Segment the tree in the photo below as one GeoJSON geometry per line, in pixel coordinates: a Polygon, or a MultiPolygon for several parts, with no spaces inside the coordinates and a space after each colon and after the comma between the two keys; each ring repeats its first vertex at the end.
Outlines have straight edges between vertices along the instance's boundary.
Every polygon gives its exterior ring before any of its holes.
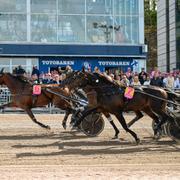
{"type": "Polygon", "coordinates": [[[153,68],[153,67],[157,66],[157,9],[157,0],[144,0],[145,10],[144,8],[145,24],[145,42],[148,46],[147,64],[148,71],[149,70],[153,68]]]}

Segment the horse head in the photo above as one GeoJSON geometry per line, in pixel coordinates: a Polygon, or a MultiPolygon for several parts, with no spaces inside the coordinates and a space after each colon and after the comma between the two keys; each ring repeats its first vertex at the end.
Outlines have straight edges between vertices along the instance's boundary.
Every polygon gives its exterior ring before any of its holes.
{"type": "Polygon", "coordinates": [[[62,81],[62,86],[66,86],[70,89],[80,88],[84,87],[87,83],[88,79],[85,77],[87,77],[85,73],[80,71],[75,71],[67,75],[66,79],[62,81]]]}
{"type": "Polygon", "coordinates": [[[94,86],[112,85],[111,86],[113,85],[113,82],[109,80],[108,76],[100,73],[95,73],[85,72],[86,79],[88,80],[88,84],[94,86]]]}
{"type": "Polygon", "coordinates": [[[83,72],[84,74],[83,73],[84,78],[86,81],[88,85],[97,86],[100,82],[100,80],[98,76],[96,76],[96,73],[87,72],[83,72]]]}

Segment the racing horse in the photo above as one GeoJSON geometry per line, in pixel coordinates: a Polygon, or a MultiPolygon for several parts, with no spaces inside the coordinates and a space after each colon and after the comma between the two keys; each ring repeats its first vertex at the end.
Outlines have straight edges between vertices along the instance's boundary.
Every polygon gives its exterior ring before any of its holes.
{"type": "Polygon", "coordinates": [[[133,98],[131,100],[124,97],[124,89],[114,82],[110,81],[104,76],[98,73],[82,72],[77,72],[68,79],[64,80],[64,85],[72,86],[82,88],[87,94],[93,90],[97,93],[97,104],[90,110],[95,110],[99,111],[103,113],[110,113],[115,115],[125,130],[131,134],[135,138],[136,142],[139,142],[139,139],[135,133],[129,129],[123,116],[123,112],[128,111],[133,111],[140,114],[142,110],[144,112],[157,122],[156,132],[161,129],[161,125],[166,122],[166,120],[173,118],[166,113],[166,108],[167,102],[166,104],[167,95],[166,91],[160,88],[156,87],[147,88],[147,87],[135,89],[135,93],[133,98]],[[154,97],[161,97],[163,100],[155,99],[157,98],[154,97]],[[155,96],[153,97],[148,95],[149,94],[155,96]]]}
{"type": "MultiPolygon", "coordinates": [[[[11,102],[8,103],[0,106],[0,108],[9,107],[18,107],[24,110],[29,116],[32,120],[34,122],[44,128],[49,129],[51,128],[47,125],[45,125],[38,121],[37,120],[33,114],[31,110],[32,108],[45,106],[46,105],[50,103],[52,103],[57,107],[62,109],[66,111],[66,114],[64,118],[67,118],[70,113],[72,109],[70,102],[56,95],[49,92],[44,88],[43,87],[40,95],[33,95],[33,86],[30,82],[25,80],[10,73],[4,73],[2,68],[0,72],[0,85],[6,85],[9,89],[11,93],[11,102]]],[[[55,92],[60,93],[67,97],[71,95],[68,89],[64,89],[50,86],[48,89],[52,89],[54,93],[55,92]]]]}

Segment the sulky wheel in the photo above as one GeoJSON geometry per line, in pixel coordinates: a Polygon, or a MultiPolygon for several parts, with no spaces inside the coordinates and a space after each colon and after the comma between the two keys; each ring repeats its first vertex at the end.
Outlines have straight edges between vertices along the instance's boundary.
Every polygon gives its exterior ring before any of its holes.
{"type": "Polygon", "coordinates": [[[166,128],[167,134],[171,139],[176,141],[176,142],[180,143],[180,129],[174,121],[168,121],[166,125],[166,128]]]}
{"type": "Polygon", "coordinates": [[[94,137],[97,136],[103,131],[104,127],[105,124],[104,119],[103,119],[101,114],[96,112],[92,112],[94,113],[89,114],[86,116],[85,117],[82,121],[80,125],[81,130],[88,136],[94,137]]]}

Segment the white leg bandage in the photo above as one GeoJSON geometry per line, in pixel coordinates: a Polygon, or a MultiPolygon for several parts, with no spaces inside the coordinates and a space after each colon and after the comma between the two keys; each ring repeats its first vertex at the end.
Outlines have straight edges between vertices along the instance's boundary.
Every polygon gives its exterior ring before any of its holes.
{"type": "Polygon", "coordinates": [[[112,117],[110,116],[107,118],[109,122],[113,121],[112,117]]]}
{"type": "Polygon", "coordinates": [[[79,111],[84,111],[85,108],[83,107],[78,108],[81,110],[79,111]]]}

